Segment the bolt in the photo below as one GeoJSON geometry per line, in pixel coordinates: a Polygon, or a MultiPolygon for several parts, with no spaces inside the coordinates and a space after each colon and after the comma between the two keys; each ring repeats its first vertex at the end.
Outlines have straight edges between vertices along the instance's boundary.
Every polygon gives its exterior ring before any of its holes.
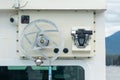
{"type": "Polygon", "coordinates": [[[39,66],[44,62],[40,59],[42,58],[37,58],[35,61],[36,65],[39,66]]]}

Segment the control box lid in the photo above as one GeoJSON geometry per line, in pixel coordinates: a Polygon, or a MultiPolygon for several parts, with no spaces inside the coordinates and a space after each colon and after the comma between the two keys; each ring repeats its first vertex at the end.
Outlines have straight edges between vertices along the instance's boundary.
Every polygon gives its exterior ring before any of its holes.
{"type": "MultiPolygon", "coordinates": [[[[99,10],[106,9],[106,0],[20,0],[20,5],[25,7],[21,7],[21,9],[41,9],[45,10],[43,9],[49,9],[47,10],[51,9],[60,10],[60,9],[65,10],[63,9],[68,10],[83,10],[81,9],[86,10],[99,10]],[[27,3],[25,6],[26,1],[27,3]]],[[[14,9],[15,1],[18,1],[16,0],[1,0],[0,10],[1,9],[14,9]]]]}

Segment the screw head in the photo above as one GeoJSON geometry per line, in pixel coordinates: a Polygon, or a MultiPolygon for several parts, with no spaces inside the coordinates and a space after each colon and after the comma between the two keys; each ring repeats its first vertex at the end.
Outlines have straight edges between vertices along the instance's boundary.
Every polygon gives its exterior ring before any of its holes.
{"type": "Polygon", "coordinates": [[[35,60],[36,65],[39,66],[44,62],[39,58],[35,60]]]}

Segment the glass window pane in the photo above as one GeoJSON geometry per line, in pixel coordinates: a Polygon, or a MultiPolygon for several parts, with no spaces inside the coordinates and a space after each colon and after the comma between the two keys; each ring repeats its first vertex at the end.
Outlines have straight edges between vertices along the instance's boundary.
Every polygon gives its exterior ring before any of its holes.
{"type": "MultiPolygon", "coordinates": [[[[48,80],[48,66],[40,67],[36,66],[38,67],[34,66],[32,67],[16,66],[11,66],[7,67],[7,66],[5,67],[0,67],[0,80],[48,80]]],[[[85,80],[85,72],[83,68],[79,66],[53,66],[52,69],[52,80],[85,80]]]]}

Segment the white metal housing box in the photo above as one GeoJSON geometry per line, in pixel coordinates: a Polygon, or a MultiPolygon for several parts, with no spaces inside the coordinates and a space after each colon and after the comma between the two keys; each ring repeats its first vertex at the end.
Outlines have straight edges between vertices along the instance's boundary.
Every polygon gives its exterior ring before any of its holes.
{"type": "MultiPolygon", "coordinates": [[[[63,41],[65,42],[64,44],[64,48],[68,48],[69,52],[65,54],[66,53],[61,53],[61,55],[57,56],[58,58],[51,63],[47,60],[42,60],[45,62],[40,66],[50,66],[48,65],[57,66],[80,66],[84,68],[85,72],[85,79],[88,80],[105,80],[105,36],[104,15],[104,11],[106,8],[106,1],[104,0],[28,0],[28,3],[24,6],[24,4],[27,0],[20,0],[20,3],[16,4],[16,2],[14,2],[19,0],[1,0],[0,11],[0,66],[34,66],[36,65],[34,61],[24,58],[27,56],[23,54],[20,48],[20,40],[23,29],[33,21],[38,19],[42,19],[49,20],[55,23],[60,29],[60,30],[64,35],[63,41]],[[77,30],[78,28],[88,30],[92,30],[93,32],[93,36],[92,34],[88,43],[88,46],[84,48],[77,48],[74,44],[74,42],[71,35],[72,30],[77,30]],[[27,21],[27,24],[24,24],[20,21],[22,20],[22,16],[29,16],[29,24],[27,21]],[[11,24],[11,22],[9,21],[11,17],[14,17],[15,23],[16,24],[11,24]],[[21,58],[19,57],[24,56],[21,58]]],[[[44,50],[48,53],[46,54],[49,58],[50,57],[54,55],[54,53],[48,50],[44,50]],[[50,54],[53,53],[52,55],[50,54]]],[[[41,55],[34,52],[32,53],[28,54],[28,55],[32,55],[33,58],[41,55]]],[[[54,38],[55,42],[56,42],[60,41],[58,40],[59,36],[55,37],[54,38]]],[[[27,45],[27,42],[23,44],[27,45]]]]}
{"type": "MultiPolygon", "coordinates": [[[[68,49],[68,52],[66,53],[62,52],[62,54],[58,57],[63,58],[72,58],[77,57],[75,58],[86,57],[91,57],[95,55],[95,50],[96,52],[95,45],[95,23],[94,23],[95,21],[94,16],[95,18],[94,11],[20,11],[19,14],[19,26],[18,24],[19,28],[18,27],[19,34],[18,32],[19,37],[18,38],[19,42],[16,43],[20,43],[21,33],[23,33],[23,31],[27,24],[25,24],[21,23],[22,17],[22,16],[27,15],[28,15],[30,19],[30,23],[31,22],[38,19],[44,19],[49,20],[55,23],[61,31],[61,34],[62,32],[64,36],[63,41],[64,39],[64,45],[63,49],[66,48],[68,49]],[[74,45],[74,41],[72,39],[71,32],[73,28],[79,29],[92,30],[93,34],[91,37],[91,38],[87,47],[83,48],[78,48],[74,45]]],[[[48,56],[52,56],[56,53],[52,52],[54,51],[54,47],[51,52],[49,49],[49,51],[45,51],[44,54],[46,54],[48,56]]],[[[49,35],[51,34],[48,35],[47,33],[48,37],[53,36],[55,36],[57,37],[53,38],[53,39],[56,43],[60,40],[58,40],[60,36],[58,36],[55,35],[57,34],[53,34],[49,35]]],[[[19,46],[20,45],[17,45],[18,47],[19,48],[15,50],[19,50],[21,54],[22,54],[21,50],[19,46]]],[[[28,45],[26,41],[24,44],[27,45],[28,45]]],[[[35,58],[35,54],[33,53],[32,54],[35,58]]],[[[31,29],[31,33],[33,30],[34,29],[31,29]]],[[[42,29],[42,25],[37,25],[40,26],[41,26],[42,29]]],[[[38,55],[39,56],[40,56],[39,52],[38,55]]],[[[44,24],[43,26],[45,27],[44,24]]],[[[31,37],[30,39],[32,39],[31,37]]]]}

